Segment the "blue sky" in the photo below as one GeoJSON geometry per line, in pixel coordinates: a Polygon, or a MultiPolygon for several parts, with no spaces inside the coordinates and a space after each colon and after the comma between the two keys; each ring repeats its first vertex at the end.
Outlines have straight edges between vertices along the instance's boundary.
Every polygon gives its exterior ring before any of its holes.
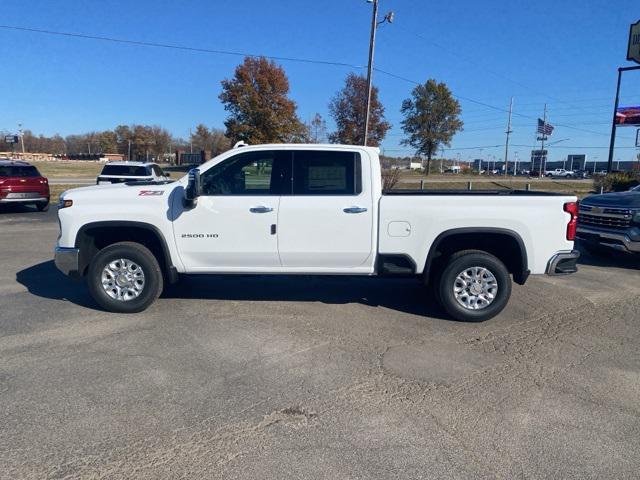
{"type": "MultiPolygon", "coordinates": [[[[431,77],[446,82],[461,101],[466,130],[455,137],[448,158],[503,157],[504,143],[506,113],[476,102],[507,109],[510,95],[514,97],[512,151],[527,159],[534,141],[535,119],[542,114],[544,102],[548,103],[549,121],[557,126],[551,141],[569,139],[550,147],[550,159],[560,159],[568,153],[587,153],[591,159],[606,160],[608,144],[617,66],[630,65],[625,59],[629,25],[640,18],[637,0],[591,0],[587,2],[539,0],[447,1],[381,0],[380,12],[395,11],[395,23],[379,28],[375,67],[409,80],[422,82],[431,77]]],[[[220,80],[230,77],[242,57],[169,50],[0,29],[0,55],[4,62],[0,79],[0,130],[15,130],[18,122],[37,133],[64,135],[134,123],[158,124],[183,137],[198,123],[221,127],[226,114],[219,102],[220,80]]],[[[281,1],[149,0],[61,0],[55,1],[3,0],[0,24],[268,55],[335,61],[363,67],[367,60],[371,5],[363,0],[281,1]]],[[[365,72],[362,68],[283,62],[301,118],[308,121],[316,111],[328,118],[327,105],[349,71],[365,72]]],[[[393,128],[382,146],[388,154],[410,153],[400,147],[400,105],[414,86],[410,82],[376,72],[374,78],[393,128]]],[[[640,104],[640,72],[629,72],[623,83],[621,104],[640,104]]],[[[635,129],[619,129],[615,158],[630,159],[635,155],[635,129]]]]}

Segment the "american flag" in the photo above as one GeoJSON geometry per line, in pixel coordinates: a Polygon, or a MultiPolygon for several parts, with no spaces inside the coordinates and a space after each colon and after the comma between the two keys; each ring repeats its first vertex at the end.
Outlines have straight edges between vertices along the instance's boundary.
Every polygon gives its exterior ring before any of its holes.
{"type": "Polygon", "coordinates": [[[541,119],[538,119],[537,133],[541,135],[548,136],[552,135],[553,131],[555,127],[541,119]]]}

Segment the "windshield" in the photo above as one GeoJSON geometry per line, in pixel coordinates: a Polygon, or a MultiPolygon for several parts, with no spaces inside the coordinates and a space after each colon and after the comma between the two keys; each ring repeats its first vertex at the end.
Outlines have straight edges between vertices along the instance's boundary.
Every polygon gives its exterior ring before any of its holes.
{"type": "Polygon", "coordinates": [[[147,176],[151,175],[150,169],[144,166],[114,165],[105,165],[102,171],[101,175],[128,176],[147,176]]]}
{"type": "Polygon", "coordinates": [[[40,174],[37,169],[33,166],[17,166],[14,165],[10,166],[0,166],[0,177],[40,177],[40,174]]]}

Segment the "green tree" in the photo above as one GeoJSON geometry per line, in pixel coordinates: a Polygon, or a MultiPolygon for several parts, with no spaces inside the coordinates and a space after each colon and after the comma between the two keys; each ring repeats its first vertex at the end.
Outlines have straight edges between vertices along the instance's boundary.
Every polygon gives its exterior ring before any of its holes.
{"type": "Polygon", "coordinates": [[[416,86],[412,92],[412,97],[403,101],[401,109],[404,119],[401,123],[403,131],[408,136],[400,143],[415,148],[417,155],[427,157],[426,175],[430,173],[432,157],[441,146],[449,146],[454,135],[463,128],[463,123],[460,119],[461,108],[459,102],[453,97],[451,92],[445,83],[439,83],[430,78],[425,84],[416,86]]]}
{"type": "Polygon", "coordinates": [[[289,82],[283,69],[274,62],[263,58],[246,57],[243,63],[237,67],[233,78],[222,80],[222,92],[219,96],[229,114],[225,122],[227,136],[233,143],[241,140],[251,144],[300,141],[304,139],[306,131],[305,127],[296,115],[296,103],[288,98],[289,90],[289,82]]]}
{"type": "MultiPolygon", "coordinates": [[[[363,145],[367,94],[367,83],[365,77],[351,73],[346,78],[344,87],[333,97],[329,105],[329,111],[337,126],[337,130],[328,137],[332,143],[363,145]]],[[[367,146],[379,146],[391,126],[385,119],[384,115],[385,109],[378,97],[378,89],[374,86],[371,93],[371,103],[367,146]]]]}

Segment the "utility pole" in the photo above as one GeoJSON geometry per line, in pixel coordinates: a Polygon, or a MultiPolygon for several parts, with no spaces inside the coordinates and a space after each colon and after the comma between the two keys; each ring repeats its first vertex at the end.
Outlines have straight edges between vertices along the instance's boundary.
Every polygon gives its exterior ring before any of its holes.
{"type": "Polygon", "coordinates": [[[375,40],[377,28],[378,0],[373,0],[373,10],[371,28],[367,75],[367,81],[365,121],[363,144],[365,147],[367,144],[370,115],[370,110],[372,86],[372,81],[373,65],[375,45],[375,40]]]}
{"type": "Polygon", "coordinates": [[[512,117],[513,101],[513,97],[511,97],[510,102],[508,120],[508,124],[506,133],[505,156],[505,177],[508,176],[508,155],[510,135],[512,132],[511,127],[512,117]]]}
{"type": "Polygon", "coordinates": [[[193,151],[192,132],[191,128],[190,127],[189,129],[190,147],[190,152],[192,155],[193,151]]]}
{"type": "Polygon", "coordinates": [[[21,144],[21,149],[23,154],[25,153],[24,140],[22,125],[20,122],[18,125],[19,129],[19,133],[21,144]]]}
{"type": "Polygon", "coordinates": [[[131,141],[129,138],[128,143],[128,161],[131,161],[131,141]]]}
{"type": "Polygon", "coordinates": [[[372,3],[373,7],[370,38],[367,74],[366,99],[365,112],[365,119],[363,145],[366,146],[368,138],[370,118],[372,87],[373,67],[376,35],[377,27],[385,22],[392,23],[394,18],[394,13],[392,12],[387,13],[382,21],[378,22],[378,12],[379,0],[367,0],[367,3],[372,3]]]}
{"type": "Polygon", "coordinates": [[[544,144],[546,135],[545,134],[546,129],[547,109],[547,105],[545,102],[544,107],[543,124],[541,140],[540,163],[539,174],[539,178],[542,178],[543,174],[543,165],[545,156],[544,155],[544,144]]]}

